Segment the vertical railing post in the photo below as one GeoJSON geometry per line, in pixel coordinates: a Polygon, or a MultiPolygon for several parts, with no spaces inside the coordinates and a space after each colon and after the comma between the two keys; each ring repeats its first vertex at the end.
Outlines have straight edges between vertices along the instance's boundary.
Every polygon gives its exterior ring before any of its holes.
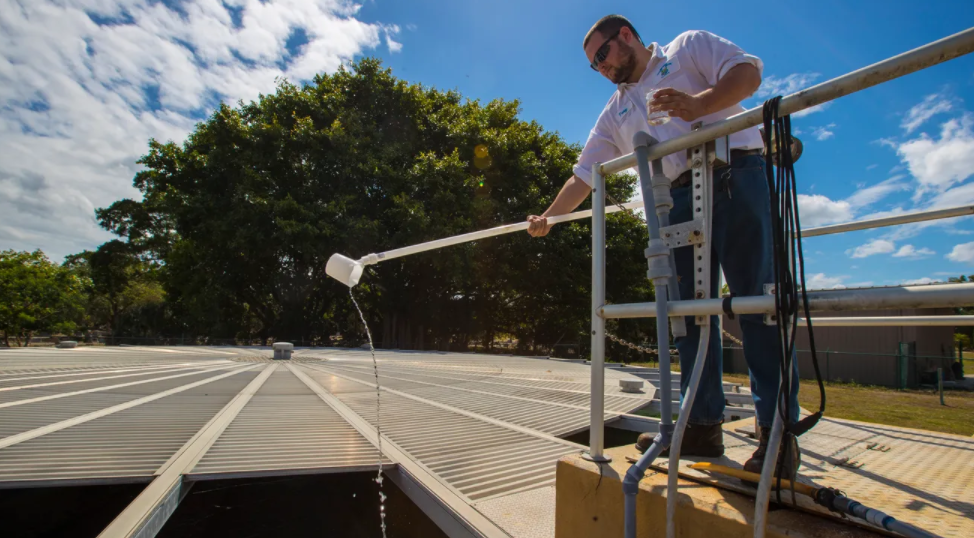
{"type": "Polygon", "coordinates": [[[940,406],[945,406],[944,394],[943,387],[943,368],[938,366],[937,373],[937,377],[938,389],[940,401],[940,406]]]}
{"type": "Polygon", "coordinates": [[[592,166],[592,276],[591,368],[590,441],[589,452],[584,456],[589,460],[599,462],[611,461],[603,454],[604,446],[604,373],[605,345],[605,321],[599,311],[605,303],[605,183],[600,162],[592,166]]]}

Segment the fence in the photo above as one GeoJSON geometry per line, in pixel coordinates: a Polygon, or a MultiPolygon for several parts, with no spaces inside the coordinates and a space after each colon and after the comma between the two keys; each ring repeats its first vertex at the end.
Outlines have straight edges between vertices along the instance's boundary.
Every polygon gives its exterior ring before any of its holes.
{"type": "MultiPolygon", "coordinates": [[[[818,350],[818,359],[823,380],[831,382],[849,382],[903,389],[937,385],[937,368],[942,369],[945,381],[962,381],[965,372],[974,374],[974,360],[945,356],[929,356],[910,354],[910,345],[903,343],[901,353],[869,353],[829,350],[818,350]]],[[[723,372],[746,374],[748,371],[742,347],[725,347],[723,353],[723,372]]],[[[797,354],[801,379],[814,379],[814,374],[810,350],[798,349],[797,354]]]]}

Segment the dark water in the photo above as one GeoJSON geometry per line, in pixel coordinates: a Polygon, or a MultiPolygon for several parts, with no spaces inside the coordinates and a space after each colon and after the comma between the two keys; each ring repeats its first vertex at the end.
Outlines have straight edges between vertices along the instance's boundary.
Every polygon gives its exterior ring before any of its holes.
{"type": "MultiPolygon", "coordinates": [[[[378,485],[372,472],[210,481],[196,483],[159,534],[160,538],[186,538],[201,537],[224,538],[352,538],[380,538],[378,485]]],[[[144,484],[129,485],[0,490],[0,538],[94,538],[143,490],[144,484]]],[[[387,532],[390,538],[446,538],[445,534],[392,482],[387,479],[384,484],[387,532]]]]}
{"type": "MultiPolygon", "coordinates": [[[[604,448],[610,448],[628,445],[634,445],[640,433],[636,432],[609,427],[604,427],[604,448]]],[[[585,446],[589,446],[589,429],[583,431],[563,438],[566,440],[581,444],[585,446]]]]}
{"type": "Polygon", "coordinates": [[[144,484],[133,485],[91,486],[0,490],[0,535],[4,538],[26,538],[95,537],[144,489],[144,484]]]}
{"type": "MultiPolygon", "coordinates": [[[[379,521],[379,489],[372,472],[199,482],[194,486],[158,536],[162,538],[185,538],[202,537],[225,538],[270,538],[275,537],[304,538],[382,537],[379,521]]],[[[393,538],[445,538],[445,534],[391,481],[386,480],[383,488],[387,510],[386,522],[388,535],[393,538]]]]}

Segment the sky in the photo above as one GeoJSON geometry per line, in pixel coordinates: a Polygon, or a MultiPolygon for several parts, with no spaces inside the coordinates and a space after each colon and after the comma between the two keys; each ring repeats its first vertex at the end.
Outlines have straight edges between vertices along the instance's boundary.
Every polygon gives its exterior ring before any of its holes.
{"type": "MultiPolygon", "coordinates": [[[[281,77],[300,84],[318,73],[333,73],[342,62],[377,56],[400,78],[445,90],[455,89],[471,100],[518,99],[524,120],[535,120],[569,142],[583,143],[615,86],[590,69],[580,45],[585,32],[600,16],[616,12],[629,18],[646,41],[665,44],[685,30],[708,30],[730,40],[764,61],[763,86],[744,106],[757,107],[768,97],[808,87],[966,29],[974,19],[974,2],[823,1],[798,5],[788,2],[694,2],[692,10],[681,3],[548,1],[366,0],[360,3],[331,0],[0,0],[0,249],[43,250],[55,261],[113,238],[95,222],[94,210],[122,198],[139,198],[131,182],[149,139],[180,141],[222,101],[232,104],[272,92],[281,77]]],[[[796,167],[803,228],[919,210],[974,204],[974,54],[845,97],[793,119],[806,150],[796,167]]],[[[974,217],[806,239],[806,274],[811,289],[925,283],[974,272],[974,217]]]]}

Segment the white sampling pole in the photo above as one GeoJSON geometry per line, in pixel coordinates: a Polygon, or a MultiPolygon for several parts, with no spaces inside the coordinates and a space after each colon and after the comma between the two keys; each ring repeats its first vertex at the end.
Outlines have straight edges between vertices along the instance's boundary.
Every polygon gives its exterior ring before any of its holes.
{"type": "MultiPolygon", "coordinates": [[[[500,235],[527,230],[529,222],[510,224],[436,240],[379,253],[368,254],[357,261],[336,253],[329,258],[326,267],[326,274],[350,287],[354,287],[359,282],[365,266],[392,259],[500,235]]],[[[592,217],[592,210],[586,210],[553,217],[547,219],[548,224],[555,224],[592,217]]],[[[605,208],[606,214],[620,211],[624,208],[631,210],[643,207],[642,200],[605,208]]]]}

